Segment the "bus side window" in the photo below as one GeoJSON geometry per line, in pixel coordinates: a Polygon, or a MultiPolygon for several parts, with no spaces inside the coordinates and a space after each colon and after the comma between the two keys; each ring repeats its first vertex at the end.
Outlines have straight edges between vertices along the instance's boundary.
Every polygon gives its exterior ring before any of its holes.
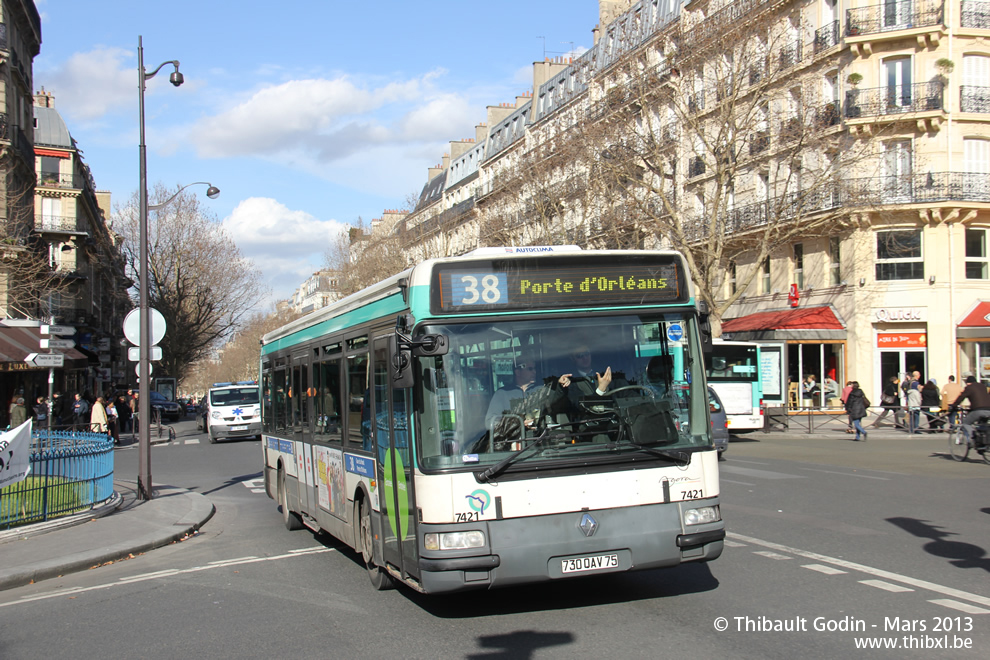
{"type": "Polygon", "coordinates": [[[315,365],[314,383],[316,387],[315,411],[315,438],[320,441],[341,443],[342,439],[341,395],[342,393],[340,371],[341,360],[333,359],[315,365]]]}
{"type": "Polygon", "coordinates": [[[365,412],[365,407],[371,405],[371,401],[366,399],[369,387],[368,378],[368,353],[347,356],[346,368],[347,400],[346,407],[348,442],[353,445],[364,446],[363,435],[366,432],[362,423],[364,418],[370,419],[370,409],[365,412]]]}

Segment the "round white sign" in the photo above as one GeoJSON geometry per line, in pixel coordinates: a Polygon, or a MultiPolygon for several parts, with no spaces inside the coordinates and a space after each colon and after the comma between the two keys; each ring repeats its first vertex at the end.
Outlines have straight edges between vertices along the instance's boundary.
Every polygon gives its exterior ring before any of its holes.
{"type": "MultiPolygon", "coordinates": [[[[136,308],[127,314],[123,323],[123,331],[126,338],[134,345],[140,346],[140,309],[136,308]]],[[[166,322],[162,314],[157,310],[153,308],[149,308],[149,312],[151,324],[152,341],[152,345],[157,345],[165,335],[166,331],[166,322]]]]}
{"type": "MultiPolygon", "coordinates": [[[[154,365],[149,360],[148,367],[148,372],[149,378],[153,372],[154,365]]],[[[135,366],[135,373],[140,379],[140,361],[135,366]]]]}

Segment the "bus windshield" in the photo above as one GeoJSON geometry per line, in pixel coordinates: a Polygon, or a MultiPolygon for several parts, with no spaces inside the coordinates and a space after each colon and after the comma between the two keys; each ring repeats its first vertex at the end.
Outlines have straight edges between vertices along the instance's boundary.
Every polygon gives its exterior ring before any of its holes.
{"type": "Polygon", "coordinates": [[[418,460],[422,469],[469,468],[500,463],[517,452],[530,450],[513,463],[512,470],[523,470],[552,461],[593,461],[642,460],[645,454],[670,460],[689,459],[688,451],[711,448],[710,427],[698,330],[693,311],[682,313],[546,319],[524,319],[482,323],[433,325],[421,328],[422,333],[447,335],[450,351],[445,355],[418,359],[423,413],[418,434],[418,460]]]}

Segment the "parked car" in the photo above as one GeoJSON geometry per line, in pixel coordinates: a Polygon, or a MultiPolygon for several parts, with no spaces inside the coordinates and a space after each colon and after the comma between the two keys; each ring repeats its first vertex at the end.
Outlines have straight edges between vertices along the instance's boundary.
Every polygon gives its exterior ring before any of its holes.
{"type": "Polygon", "coordinates": [[[727,449],[729,437],[727,418],[723,405],[716,392],[708,386],[710,413],[712,428],[712,433],[714,444],[717,450],[719,459],[721,459],[723,454],[727,449]]]}
{"type": "Polygon", "coordinates": [[[193,399],[188,399],[185,404],[187,414],[195,414],[198,408],[198,406],[193,399]]]}
{"type": "Polygon", "coordinates": [[[169,400],[162,394],[154,390],[149,392],[149,402],[151,407],[160,411],[162,416],[163,421],[179,421],[184,415],[184,411],[177,402],[169,400]]]}

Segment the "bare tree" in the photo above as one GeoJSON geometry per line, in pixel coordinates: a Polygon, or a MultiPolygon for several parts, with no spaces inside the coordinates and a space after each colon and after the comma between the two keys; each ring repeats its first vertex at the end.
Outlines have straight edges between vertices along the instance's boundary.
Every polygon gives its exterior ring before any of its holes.
{"type": "MultiPolygon", "coordinates": [[[[197,197],[191,192],[182,192],[163,208],[151,212],[149,219],[149,299],[151,307],[161,312],[168,326],[161,346],[163,350],[162,371],[181,380],[189,373],[191,364],[205,357],[233,332],[250,313],[263,291],[259,273],[250,261],[246,260],[213,215],[202,207],[197,197]]],[[[127,206],[116,209],[113,226],[125,237],[125,252],[132,278],[137,282],[139,271],[139,235],[138,200],[135,192],[127,206]]],[[[151,197],[153,202],[167,200],[173,192],[159,184],[151,197]]]]}
{"type": "Polygon", "coordinates": [[[857,137],[842,128],[838,102],[821,96],[822,78],[836,60],[806,58],[804,73],[794,70],[814,45],[804,44],[788,20],[768,7],[747,16],[714,16],[698,26],[687,15],[650,47],[637,50],[614,68],[602,85],[600,99],[589,108],[588,120],[577,123],[569,133],[580,137],[587,160],[586,175],[596,222],[611,227],[627,248],[642,240],[632,228],[646,232],[658,244],[681,250],[689,261],[700,299],[707,302],[716,319],[743,294],[773,250],[795,239],[833,234],[849,227],[849,205],[869,205],[868,192],[850,184],[849,175],[876,166],[876,138],[883,132],[881,126],[857,137]],[[727,265],[740,260],[753,265],[741,273],[734,292],[723,293],[727,265]]]}
{"type": "Polygon", "coordinates": [[[402,237],[402,227],[381,228],[373,233],[359,217],[356,225],[338,235],[331,243],[324,255],[325,266],[338,273],[338,291],[342,297],[356,292],[385,278],[398,273],[408,267],[409,256],[404,249],[402,237]]]}

